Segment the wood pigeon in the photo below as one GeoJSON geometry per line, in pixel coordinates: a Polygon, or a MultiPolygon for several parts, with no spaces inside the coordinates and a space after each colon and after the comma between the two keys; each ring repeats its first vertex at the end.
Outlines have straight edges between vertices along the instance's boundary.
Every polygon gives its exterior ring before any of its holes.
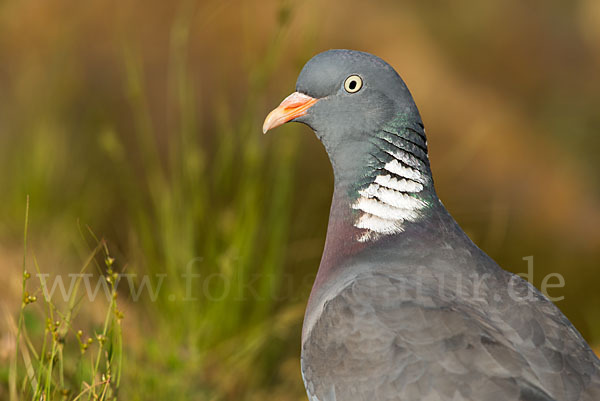
{"type": "Polygon", "coordinates": [[[263,133],[290,120],[310,126],[326,148],[335,175],[334,191],[324,251],[305,314],[302,336],[301,371],[310,401],[432,401],[449,400],[600,401],[600,362],[578,331],[553,303],[527,282],[502,269],[467,237],[439,200],[434,188],[423,121],[406,85],[394,69],[382,59],[367,53],[348,50],[330,50],[313,57],[303,68],[297,80],[296,90],[265,118],[263,133]]]}

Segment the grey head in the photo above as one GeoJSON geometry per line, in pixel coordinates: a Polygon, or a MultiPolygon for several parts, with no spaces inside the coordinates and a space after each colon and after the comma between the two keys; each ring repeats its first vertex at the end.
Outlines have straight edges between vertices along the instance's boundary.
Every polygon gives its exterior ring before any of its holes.
{"type": "Polygon", "coordinates": [[[300,73],[296,85],[296,91],[321,100],[306,114],[295,120],[309,125],[323,142],[328,150],[348,141],[368,141],[370,135],[385,122],[400,114],[412,117],[416,121],[421,121],[418,110],[408,89],[398,73],[388,64],[376,56],[361,52],[346,50],[330,50],[314,57],[308,61],[300,73]]]}
{"type": "Polygon", "coordinates": [[[296,91],[267,116],[263,128],[263,132],[290,121],[303,123],[312,128],[325,147],[334,170],[335,181],[334,206],[348,204],[354,212],[348,218],[353,220],[353,226],[361,231],[358,239],[363,241],[404,231],[406,223],[417,221],[427,207],[437,203],[430,171],[424,127],[417,107],[404,81],[390,65],[376,56],[363,52],[348,50],[329,50],[313,57],[302,69],[296,83],[296,91]]]}
{"type": "MultiPolygon", "coordinates": [[[[401,115],[419,124],[421,120],[418,110],[406,85],[396,71],[387,63],[378,57],[364,52],[349,50],[329,50],[315,56],[306,63],[299,75],[296,85],[296,93],[308,96],[318,100],[304,113],[289,120],[279,120],[280,123],[291,121],[304,123],[313,129],[326,148],[334,164],[337,150],[352,142],[368,142],[371,135],[385,123],[401,115]]],[[[280,124],[264,127],[266,131],[280,124]]]]}

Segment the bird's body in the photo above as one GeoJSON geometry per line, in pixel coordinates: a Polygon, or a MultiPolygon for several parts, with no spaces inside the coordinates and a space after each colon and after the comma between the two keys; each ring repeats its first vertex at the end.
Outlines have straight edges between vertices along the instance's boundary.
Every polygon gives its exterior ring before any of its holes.
{"type": "Polygon", "coordinates": [[[339,265],[323,286],[313,292],[306,315],[302,346],[302,370],[310,401],[375,400],[476,400],[480,401],[521,400],[525,401],[560,400],[600,400],[600,382],[598,378],[598,361],[579,334],[556,307],[526,282],[501,269],[457,230],[452,218],[442,212],[427,232],[404,232],[416,235],[421,241],[392,240],[373,248],[348,262],[339,265]]]}
{"type": "Polygon", "coordinates": [[[292,119],[310,125],[324,144],[334,168],[335,184],[326,243],[319,271],[310,297],[303,326],[301,368],[310,401],[512,400],[535,401],[565,400],[600,400],[600,361],[564,315],[530,284],[502,269],[470,241],[439,201],[433,186],[423,125],[408,89],[392,68],[377,57],[359,52],[338,50],[321,53],[306,64],[298,79],[297,93],[289,97],[265,122],[266,129],[292,119]]]}

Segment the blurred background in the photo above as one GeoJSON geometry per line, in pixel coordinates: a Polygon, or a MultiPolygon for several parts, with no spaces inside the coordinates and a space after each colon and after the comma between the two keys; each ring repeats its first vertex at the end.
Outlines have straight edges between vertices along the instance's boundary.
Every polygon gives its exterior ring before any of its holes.
{"type": "Polygon", "coordinates": [[[304,309],[322,252],[332,189],[332,172],[324,150],[307,126],[287,125],[263,137],[262,120],[294,87],[300,68],[315,53],[332,48],[351,48],[376,54],[394,66],[411,89],[427,128],[433,173],[440,198],[474,241],[506,270],[525,273],[533,260],[535,286],[550,272],[563,275],[566,285],[548,291],[562,310],[593,346],[600,346],[600,170],[597,162],[600,149],[600,2],[593,0],[363,2],[356,0],[317,2],[214,0],[49,2],[2,0],[0,4],[0,298],[0,398],[86,399],[100,388],[95,399],[164,400],[305,400],[299,362],[301,325],[304,309]],[[115,299],[76,297],[74,303],[43,300],[39,272],[53,279],[80,272],[91,259],[92,286],[114,274],[128,274],[139,288],[146,276],[157,297],[145,290],[137,300],[125,284],[115,288],[115,299]],[[23,236],[28,195],[30,200],[27,240],[23,236]],[[181,276],[195,273],[191,286],[181,276]],[[81,344],[90,336],[90,350],[81,344]],[[23,280],[23,267],[32,277],[23,280]]]}

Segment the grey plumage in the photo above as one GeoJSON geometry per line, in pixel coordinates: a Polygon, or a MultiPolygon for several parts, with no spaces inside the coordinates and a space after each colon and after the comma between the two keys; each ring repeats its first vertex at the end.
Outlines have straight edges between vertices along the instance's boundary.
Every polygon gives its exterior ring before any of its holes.
{"type": "MultiPolygon", "coordinates": [[[[307,318],[312,314],[319,315],[305,333],[302,348],[302,370],[310,400],[361,400],[599,400],[598,360],[578,333],[554,305],[536,291],[532,291],[532,299],[517,302],[507,293],[512,275],[500,269],[465,237],[455,233],[436,240],[432,238],[435,232],[455,230],[449,216],[440,216],[440,226],[432,228],[428,236],[420,230],[421,244],[400,242],[391,250],[381,247],[365,253],[340,269],[325,286],[312,295],[307,318]],[[336,288],[334,283],[345,283],[336,288]]],[[[524,298],[530,289],[528,283],[514,279],[514,292],[524,298]]]]}
{"type": "Polygon", "coordinates": [[[302,345],[302,373],[310,401],[407,400],[514,400],[533,401],[566,400],[600,400],[600,362],[578,332],[558,309],[531,285],[502,269],[470,241],[439,201],[433,186],[423,125],[418,110],[404,82],[386,62],[366,53],[343,50],[334,50],[317,55],[306,64],[298,79],[296,91],[318,100],[304,114],[297,113],[292,120],[310,125],[324,144],[334,168],[335,184],[325,250],[305,315],[302,345]],[[363,87],[354,94],[344,90],[344,81],[354,74],[360,77],[363,87]]]}

